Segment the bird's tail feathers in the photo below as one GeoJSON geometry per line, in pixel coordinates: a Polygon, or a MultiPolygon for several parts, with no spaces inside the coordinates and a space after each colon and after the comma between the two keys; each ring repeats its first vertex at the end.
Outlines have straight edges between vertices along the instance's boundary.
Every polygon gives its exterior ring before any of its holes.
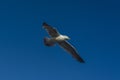
{"type": "Polygon", "coordinates": [[[47,46],[54,46],[55,45],[55,41],[54,43],[50,38],[46,37],[44,39],[44,44],[47,46]]]}

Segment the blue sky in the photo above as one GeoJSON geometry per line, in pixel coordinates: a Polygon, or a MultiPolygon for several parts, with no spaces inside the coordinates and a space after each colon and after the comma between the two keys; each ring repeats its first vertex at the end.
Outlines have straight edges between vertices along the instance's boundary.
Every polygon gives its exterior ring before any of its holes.
{"type": "Polygon", "coordinates": [[[5,0],[0,2],[0,58],[0,80],[120,80],[120,24],[120,8],[119,1],[115,0],[58,0],[60,1],[54,0],[5,0]],[[78,62],[58,46],[52,47],[48,47],[44,46],[43,42],[43,38],[48,35],[42,27],[42,22],[46,22],[51,25],[57,28],[62,34],[66,34],[71,38],[70,42],[75,46],[79,53],[86,62],[85,64],[81,64],[78,62]]]}

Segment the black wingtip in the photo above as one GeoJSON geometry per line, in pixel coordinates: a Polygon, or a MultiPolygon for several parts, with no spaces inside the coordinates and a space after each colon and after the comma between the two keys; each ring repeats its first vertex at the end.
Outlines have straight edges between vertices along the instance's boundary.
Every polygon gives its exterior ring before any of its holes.
{"type": "Polygon", "coordinates": [[[85,61],[80,61],[81,63],[85,63],[85,61]]]}
{"type": "Polygon", "coordinates": [[[75,57],[77,60],[78,61],[81,63],[85,63],[85,62],[77,53],[75,57]]]}
{"type": "Polygon", "coordinates": [[[80,63],[84,63],[86,62],[82,59],[81,58],[77,59],[80,63]]]}
{"type": "Polygon", "coordinates": [[[49,25],[45,22],[44,21],[42,25],[44,26],[48,26],[49,25]]]}
{"type": "Polygon", "coordinates": [[[46,26],[50,26],[45,22],[44,21],[42,25],[44,29],[46,26]]]}
{"type": "Polygon", "coordinates": [[[81,63],[85,63],[85,61],[78,61],[81,63]]]}

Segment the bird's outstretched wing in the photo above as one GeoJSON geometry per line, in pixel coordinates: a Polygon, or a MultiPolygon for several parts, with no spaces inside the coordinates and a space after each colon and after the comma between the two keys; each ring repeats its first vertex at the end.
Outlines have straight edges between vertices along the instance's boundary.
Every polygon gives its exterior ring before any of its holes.
{"type": "Polygon", "coordinates": [[[84,61],[78,54],[75,49],[72,45],[69,45],[71,44],[66,41],[62,41],[64,42],[58,42],[59,45],[67,51],[75,58],[76,58],[79,62],[84,63],[84,61]]]}
{"type": "Polygon", "coordinates": [[[57,30],[46,23],[44,22],[43,24],[43,28],[45,28],[50,36],[52,37],[56,37],[60,35],[58,31],[57,30]]]}

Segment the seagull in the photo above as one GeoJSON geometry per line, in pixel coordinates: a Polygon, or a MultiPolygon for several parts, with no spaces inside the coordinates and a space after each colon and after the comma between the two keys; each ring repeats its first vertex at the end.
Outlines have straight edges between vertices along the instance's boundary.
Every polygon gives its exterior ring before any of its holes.
{"type": "Polygon", "coordinates": [[[57,29],[51,26],[45,22],[43,22],[43,28],[47,31],[50,36],[50,38],[46,37],[44,39],[44,44],[47,46],[54,46],[56,43],[64,49],[69,53],[78,61],[82,63],[85,63],[85,61],[79,56],[77,51],[76,50],[67,40],[71,39],[68,37],[68,36],[60,34],[57,30],[57,29]]]}

